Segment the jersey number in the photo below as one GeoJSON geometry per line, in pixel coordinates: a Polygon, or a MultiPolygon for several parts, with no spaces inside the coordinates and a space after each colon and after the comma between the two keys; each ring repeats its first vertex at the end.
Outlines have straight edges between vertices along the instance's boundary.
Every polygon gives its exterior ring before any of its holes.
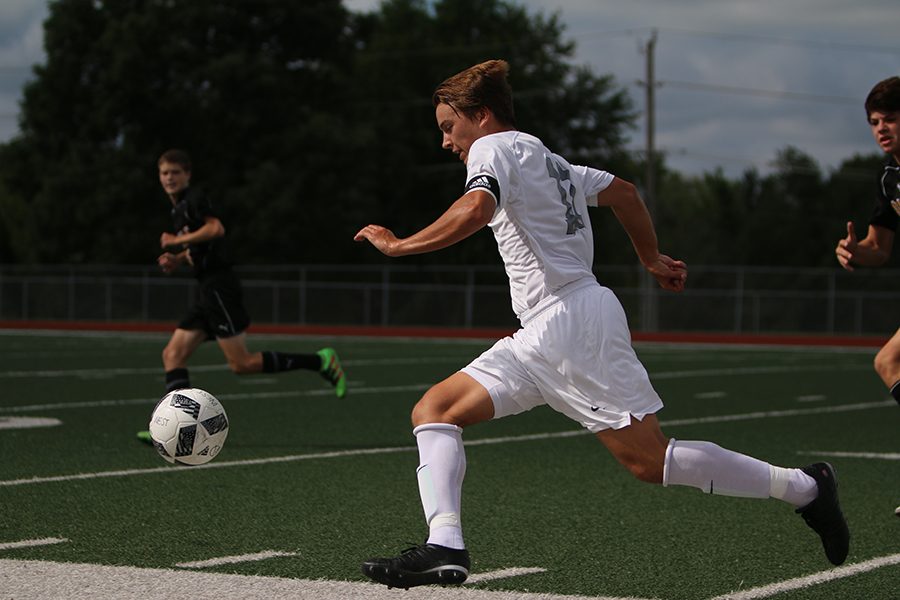
{"type": "Polygon", "coordinates": [[[574,235],[577,230],[585,227],[584,221],[582,217],[577,211],[574,205],[574,200],[576,189],[570,178],[569,170],[554,162],[550,157],[546,157],[546,164],[549,176],[556,181],[557,188],[561,202],[565,208],[565,212],[567,228],[566,235],[574,235]]]}

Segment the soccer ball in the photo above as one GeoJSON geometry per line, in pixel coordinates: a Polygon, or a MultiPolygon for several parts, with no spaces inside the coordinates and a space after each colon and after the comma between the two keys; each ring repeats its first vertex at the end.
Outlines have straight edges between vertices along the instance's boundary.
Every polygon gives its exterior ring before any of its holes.
{"type": "Polygon", "coordinates": [[[214,396],[203,390],[195,388],[187,388],[170,392],[159,401],[153,411],[149,425],[150,436],[156,449],[167,462],[188,465],[201,465],[210,461],[221,451],[229,430],[229,423],[223,406],[214,396]]]}

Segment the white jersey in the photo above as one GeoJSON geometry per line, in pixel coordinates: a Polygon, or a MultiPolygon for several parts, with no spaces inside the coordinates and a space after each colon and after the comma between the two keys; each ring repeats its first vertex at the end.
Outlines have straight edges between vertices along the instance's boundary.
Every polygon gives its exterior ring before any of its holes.
{"type": "Polygon", "coordinates": [[[572,166],[563,158],[549,151],[537,137],[518,131],[509,131],[484,136],[473,143],[468,153],[466,193],[475,190],[484,190],[492,194],[498,204],[489,225],[494,233],[509,281],[513,310],[522,322],[526,321],[535,308],[553,301],[556,293],[569,284],[586,278],[596,281],[592,271],[593,255],[593,236],[586,206],[597,206],[597,194],[609,186],[615,177],[607,172],[582,166],[572,166]]]}

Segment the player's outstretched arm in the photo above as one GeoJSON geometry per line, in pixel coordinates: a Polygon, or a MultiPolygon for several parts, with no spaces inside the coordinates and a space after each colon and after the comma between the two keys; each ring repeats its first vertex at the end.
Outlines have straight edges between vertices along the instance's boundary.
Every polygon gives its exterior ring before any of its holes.
{"type": "Polygon", "coordinates": [[[465,239],[488,224],[493,216],[496,204],[492,195],[480,190],[475,190],[464,195],[456,201],[434,222],[418,232],[406,238],[399,238],[390,230],[382,226],[371,224],[362,228],[353,238],[357,242],[368,241],[385,255],[392,257],[426,253],[442,249],[465,239]]]}
{"type": "Polygon", "coordinates": [[[849,271],[854,271],[852,262],[858,243],[852,221],[847,221],[847,236],[839,241],[835,250],[836,257],[841,267],[849,271]]]}
{"type": "Polygon", "coordinates": [[[652,221],[644,203],[633,184],[616,177],[607,188],[598,194],[598,205],[610,207],[628,234],[642,264],[664,289],[672,291],[683,291],[687,276],[687,265],[682,261],[676,260],[659,252],[657,236],[652,221]]]}
{"type": "Polygon", "coordinates": [[[181,263],[189,263],[189,258],[188,251],[184,251],[180,253],[165,252],[158,257],[157,261],[160,268],[165,274],[170,274],[176,270],[181,263]]]}
{"type": "Polygon", "coordinates": [[[891,254],[895,234],[891,230],[875,225],[869,226],[866,238],[858,241],[855,232],[853,222],[847,222],[847,236],[839,241],[835,250],[836,257],[840,265],[848,271],[853,271],[855,266],[880,266],[888,260],[891,254]]]}
{"type": "Polygon", "coordinates": [[[217,217],[207,216],[203,225],[195,231],[181,234],[162,233],[160,237],[160,246],[164,249],[180,246],[186,244],[206,242],[225,235],[225,227],[217,217]]]}
{"type": "Polygon", "coordinates": [[[650,264],[645,264],[645,266],[658,282],[661,287],[670,291],[680,292],[684,290],[687,276],[687,269],[686,264],[682,261],[673,259],[665,254],[658,254],[657,258],[650,264]]]}

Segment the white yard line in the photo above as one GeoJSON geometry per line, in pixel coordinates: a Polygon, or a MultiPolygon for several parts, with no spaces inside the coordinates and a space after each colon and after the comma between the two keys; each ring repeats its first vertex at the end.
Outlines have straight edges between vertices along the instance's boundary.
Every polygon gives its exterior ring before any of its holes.
{"type": "MultiPolygon", "coordinates": [[[[75,402],[66,402],[0,407],[0,414],[7,413],[30,412],[44,410],[58,410],[137,405],[144,405],[151,407],[158,401],[159,397],[102,400],[75,402]]],[[[224,401],[241,400],[259,400],[313,396],[331,396],[335,393],[331,388],[312,390],[294,390],[274,392],[253,392],[216,394],[217,398],[224,401]]],[[[427,383],[402,386],[364,387],[353,387],[351,394],[356,395],[385,394],[398,392],[421,391],[428,389],[432,384],[427,383]]]]}
{"type": "MultiPolygon", "coordinates": [[[[18,370],[0,371],[0,379],[47,378],[76,377],[81,378],[105,378],[117,376],[148,375],[163,375],[162,366],[152,367],[90,368],[81,369],[37,370],[18,370]]],[[[458,363],[461,367],[471,359],[465,357],[443,356],[429,357],[354,359],[340,361],[346,367],[391,366],[404,366],[430,364],[458,363]]],[[[220,364],[191,366],[189,370],[200,372],[228,371],[228,367],[224,363],[220,364]]]]}
{"type": "Polygon", "coordinates": [[[61,425],[62,421],[54,418],[36,417],[0,417],[0,430],[22,429],[51,427],[61,425]]]}
{"type": "Polygon", "coordinates": [[[888,460],[900,460],[900,453],[884,453],[862,452],[832,451],[822,450],[824,451],[798,451],[797,454],[803,455],[826,456],[845,458],[877,459],[888,460]]]}
{"type": "Polygon", "coordinates": [[[822,401],[827,399],[827,396],[819,394],[814,394],[808,395],[799,396],[795,399],[799,402],[817,402],[822,401]]]}
{"type": "Polygon", "coordinates": [[[859,563],[839,567],[802,577],[787,580],[759,587],[731,593],[715,597],[709,600],[753,600],[771,597],[786,592],[813,586],[871,571],[880,568],[900,564],[900,553],[876,558],[859,563]]]}
{"type": "Polygon", "coordinates": [[[227,556],[219,557],[198,561],[177,563],[175,566],[180,568],[199,569],[225,565],[260,561],[272,558],[283,557],[289,557],[300,556],[296,553],[270,550],[256,553],[240,555],[227,556]]]}
{"type": "Polygon", "coordinates": [[[827,406],[813,408],[793,409],[766,411],[729,415],[717,415],[705,417],[669,420],[659,422],[664,427],[737,421],[810,415],[815,414],[837,413],[851,411],[865,410],[889,407],[896,404],[892,399],[883,401],[827,406]]]}
{"type": "Polygon", "coordinates": [[[127,477],[139,475],[160,474],[174,474],[213,468],[223,468],[292,462],[306,460],[322,459],[401,452],[409,452],[415,450],[414,446],[352,450],[274,457],[236,461],[223,461],[194,466],[169,466],[141,469],[129,469],[44,477],[36,477],[25,479],[0,481],[0,487],[7,487],[32,484],[61,482],[105,478],[127,477]]]}
{"type": "Polygon", "coordinates": [[[0,542],[0,550],[6,550],[50,545],[69,542],[69,540],[65,538],[59,538],[49,537],[47,538],[33,539],[14,542],[0,542]]]}
{"type": "MultiPolygon", "coordinates": [[[[189,467],[181,466],[168,466],[140,469],[131,469],[9,480],[0,480],[0,487],[4,487],[57,482],[166,473],[166,474],[181,473],[203,469],[226,468],[292,462],[306,460],[340,458],[351,456],[374,455],[416,451],[416,446],[374,448],[283,456],[233,461],[216,461],[202,465],[189,467]]],[[[668,427],[782,417],[873,409],[894,406],[896,402],[890,401],[862,403],[824,407],[748,413],[674,420],[661,422],[662,427],[668,427]]],[[[588,433],[584,430],[571,430],[560,432],[556,432],[471,440],[465,442],[465,446],[477,446],[581,436],[588,433]]]]}
{"type": "Polygon", "coordinates": [[[481,590],[476,588],[427,586],[415,588],[415,592],[406,592],[371,583],[344,581],[310,580],[190,571],[173,569],[150,569],[133,567],[0,559],[0,598],[14,598],[18,600],[85,600],[168,600],[187,596],[194,600],[270,600],[274,598],[291,598],[295,600],[397,600],[402,597],[425,600],[647,600],[633,597],[585,596],[481,590]]]}
{"type": "MultiPolygon", "coordinates": [[[[0,559],[0,596],[21,599],[54,598],[60,600],[91,598],[97,600],[167,600],[172,597],[179,597],[188,589],[193,600],[251,600],[289,597],[301,600],[396,600],[398,592],[376,584],[344,581],[309,580],[117,566],[0,559]]],[[[786,592],[806,588],[900,564],[900,554],[893,554],[767,585],[717,596],[709,600],[756,600],[773,597],[786,592]]],[[[481,590],[464,586],[458,588],[428,587],[416,588],[415,599],[421,600],[645,600],[636,597],[582,596],[481,590]]],[[[487,581],[505,573],[510,576],[541,572],[536,568],[513,568],[481,574],[473,574],[467,583],[487,581]]]]}
{"type": "MultiPolygon", "coordinates": [[[[796,366],[768,366],[701,369],[651,373],[651,379],[674,379],[723,375],[751,375],[771,373],[782,373],[829,370],[871,370],[871,365],[826,365],[800,365],[796,366]]],[[[138,367],[65,369],[17,370],[0,371],[0,379],[47,378],[76,377],[81,378],[104,378],[116,376],[151,375],[162,375],[162,366],[138,367]]],[[[345,367],[391,366],[408,366],[412,365],[458,363],[461,367],[472,359],[468,357],[445,356],[428,357],[352,359],[341,361],[345,367]]],[[[228,367],[224,364],[191,366],[191,371],[204,372],[227,371],[228,367]]]]}
{"type": "Polygon", "coordinates": [[[546,569],[538,567],[514,567],[493,571],[480,573],[470,574],[465,583],[466,584],[482,583],[482,582],[521,576],[546,572],[546,569]]]}
{"type": "Polygon", "coordinates": [[[727,393],[723,391],[709,391],[707,392],[702,392],[694,394],[694,398],[703,400],[704,399],[716,399],[723,398],[727,397],[727,393]]]}
{"type": "Polygon", "coordinates": [[[716,368],[685,370],[655,373],[648,373],[651,380],[692,378],[697,377],[712,377],[725,375],[730,376],[782,373],[817,372],[825,370],[830,371],[864,371],[871,370],[871,365],[814,365],[783,366],[765,366],[722,368],[716,368]]]}

